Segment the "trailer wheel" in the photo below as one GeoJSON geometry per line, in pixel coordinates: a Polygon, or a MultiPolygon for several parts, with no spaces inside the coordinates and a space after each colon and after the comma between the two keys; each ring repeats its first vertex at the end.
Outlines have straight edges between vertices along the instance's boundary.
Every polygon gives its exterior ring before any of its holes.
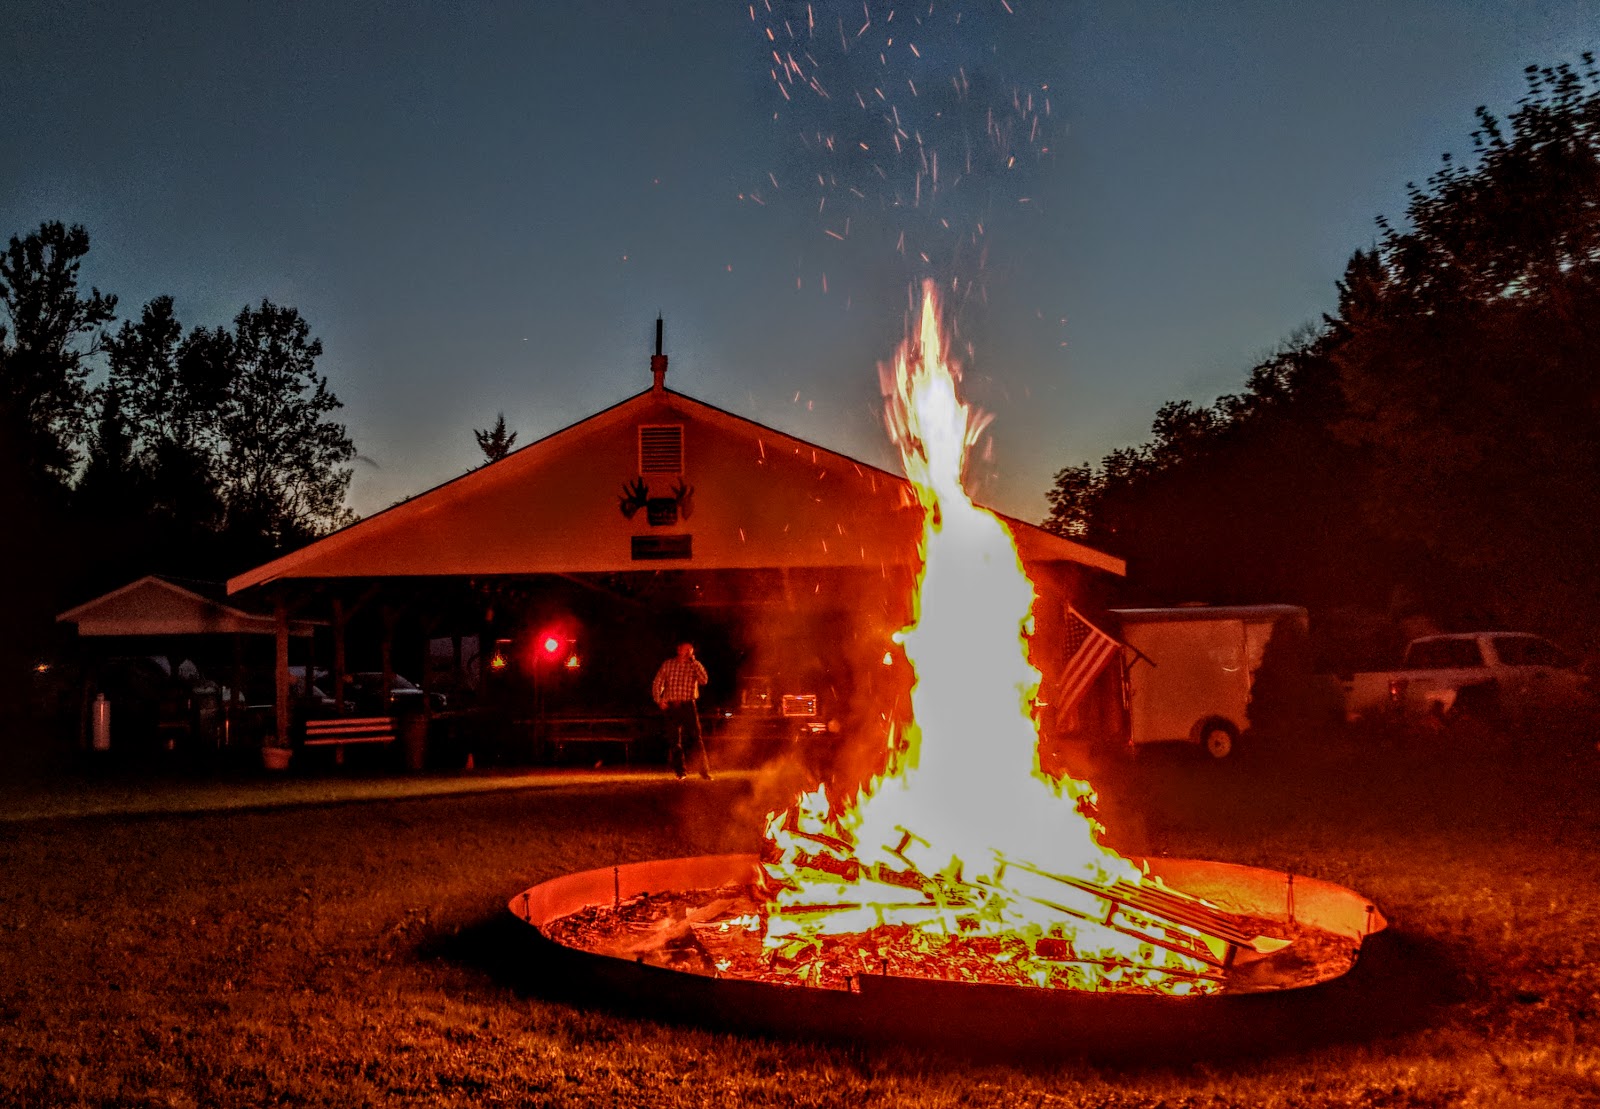
{"type": "Polygon", "coordinates": [[[1209,719],[1201,723],[1198,729],[1199,742],[1208,755],[1219,760],[1229,757],[1234,751],[1238,737],[1237,729],[1228,721],[1217,719],[1209,719]]]}

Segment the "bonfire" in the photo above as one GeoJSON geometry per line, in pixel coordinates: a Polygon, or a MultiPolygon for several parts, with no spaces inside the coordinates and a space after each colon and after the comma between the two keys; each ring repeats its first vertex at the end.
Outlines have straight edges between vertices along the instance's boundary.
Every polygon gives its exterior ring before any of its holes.
{"type": "Polygon", "coordinates": [[[626,898],[621,867],[611,870],[609,904],[588,894],[600,871],[529,890],[518,911],[563,946],[696,973],[772,983],[852,990],[876,976],[1084,991],[1190,996],[1308,984],[1348,970],[1364,936],[1380,925],[1370,905],[1363,921],[1346,920],[1358,896],[1322,882],[1322,926],[1296,919],[1293,876],[1224,865],[1163,863],[1223,892],[1226,906],[1166,884],[1146,860],[1127,859],[1101,842],[1094,789],[1085,781],[1041,769],[1035,700],[1041,679],[1027,652],[1036,595],[1006,524],[968,498],[964,483],[968,455],[987,422],[959,397],[960,374],[947,355],[935,286],[925,284],[920,318],[887,371],[887,423],[924,514],[911,624],[894,636],[915,675],[908,718],[884,734],[880,773],[851,795],[833,796],[820,784],[766,818],[764,854],[747,862],[732,856],[630,867],[626,898]],[[715,888],[659,888],[655,873],[719,875],[715,888]],[[1284,880],[1283,912],[1276,903],[1277,880],[1284,880]],[[576,897],[583,908],[555,911],[576,897]]]}

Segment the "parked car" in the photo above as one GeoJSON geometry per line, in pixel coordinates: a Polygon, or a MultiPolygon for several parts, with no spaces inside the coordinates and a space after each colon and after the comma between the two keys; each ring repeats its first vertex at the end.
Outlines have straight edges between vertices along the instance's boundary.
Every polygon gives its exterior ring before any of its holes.
{"type": "Polygon", "coordinates": [[[438,692],[426,692],[400,674],[390,674],[390,686],[385,690],[382,672],[358,672],[348,676],[347,689],[351,691],[360,712],[378,714],[402,714],[421,711],[425,705],[434,712],[443,710],[447,704],[446,695],[438,692]]]}
{"type": "MultiPolygon", "coordinates": [[[[315,716],[328,716],[341,715],[336,709],[335,699],[329,691],[332,687],[331,677],[326,669],[316,668],[313,672],[313,680],[308,692],[306,684],[306,668],[302,666],[289,666],[291,695],[303,703],[307,712],[315,716]]],[[[354,702],[346,695],[343,715],[347,715],[355,710],[354,702]]]]}
{"type": "Polygon", "coordinates": [[[1385,716],[1407,720],[1449,721],[1469,717],[1497,721],[1526,722],[1542,713],[1576,709],[1592,704],[1591,684],[1573,660],[1551,642],[1534,634],[1505,632],[1469,632],[1421,637],[1408,644],[1400,670],[1355,673],[1343,681],[1346,720],[1357,721],[1385,716]]]}
{"type": "MultiPolygon", "coordinates": [[[[293,697],[312,717],[367,714],[378,715],[421,711],[425,691],[401,675],[392,674],[389,694],[384,696],[382,672],[355,672],[345,676],[343,713],[338,712],[332,691],[335,685],[331,671],[320,667],[313,669],[309,691],[306,685],[306,666],[288,667],[293,697]]],[[[446,696],[441,693],[434,692],[425,694],[432,711],[440,711],[446,706],[446,696]]],[[[251,708],[271,709],[270,701],[251,708]]]]}

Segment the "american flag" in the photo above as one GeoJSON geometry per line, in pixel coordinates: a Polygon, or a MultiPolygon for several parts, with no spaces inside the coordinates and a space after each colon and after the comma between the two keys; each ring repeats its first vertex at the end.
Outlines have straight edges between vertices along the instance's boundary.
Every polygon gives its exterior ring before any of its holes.
{"type": "Polygon", "coordinates": [[[1054,704],[1058,712],[1069,709],[1085,692],[1111,659],[1119,655],[1122,643],[1093,625],[1069,604],[1065,609],[1066,625],[1065,640],[1069,655],[1055,686],[1054,704]]]}

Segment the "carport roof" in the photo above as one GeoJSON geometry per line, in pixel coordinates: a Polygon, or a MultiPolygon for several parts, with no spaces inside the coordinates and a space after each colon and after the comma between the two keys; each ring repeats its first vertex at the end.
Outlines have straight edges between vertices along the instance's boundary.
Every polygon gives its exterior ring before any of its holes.
{"type": "MultiPolygon", "coordinates": [[[[273,616],[251,613],[155,575],[145,576],[57,615],[57,622],[76,624],[80,637],[215,634],[274,634],[275,625],[273,616]]],[[[313,635],[313,623],[306,621],[291,621],[289,634],[302,637],[313,635]]]]}
{"type": "MultiPolygon", "coordinates": [[[[229,580],[229,594],[281,579],[516,576],[674,569],[849,568],[877,570],[916,562],[921,512],[905,478],[661,387],[647,390],[534,443],[229,580]],[[629,512],[629,490],[644,489],[629,512]],[[658,453],[675,442],[677,453],[658,453]]],[[[1126,571],[1123,561],[1020,520],[1007,519],[1025,563],[1072,563],[1119,576],[1126,571]]]]}

